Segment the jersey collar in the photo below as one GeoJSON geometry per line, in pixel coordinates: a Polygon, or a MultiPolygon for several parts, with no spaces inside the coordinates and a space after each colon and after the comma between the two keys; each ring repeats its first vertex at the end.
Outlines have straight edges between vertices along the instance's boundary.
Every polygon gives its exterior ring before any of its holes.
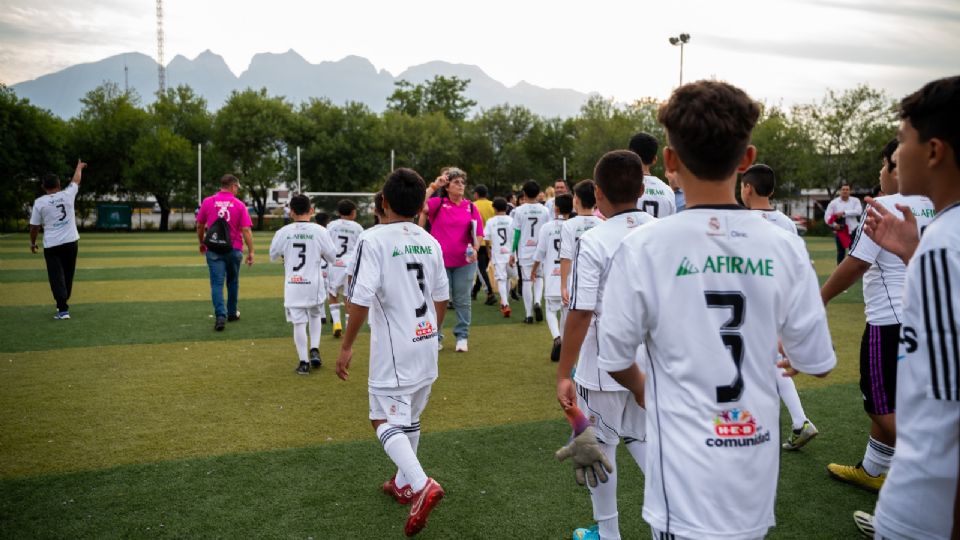
{"type": "Polygon", "coordinates": [[[686,210],[703,209],[726,210],[746,210],[748,209],[737,204],[702,204],[704,205],[699,205],[687,207],[686,210]]]}

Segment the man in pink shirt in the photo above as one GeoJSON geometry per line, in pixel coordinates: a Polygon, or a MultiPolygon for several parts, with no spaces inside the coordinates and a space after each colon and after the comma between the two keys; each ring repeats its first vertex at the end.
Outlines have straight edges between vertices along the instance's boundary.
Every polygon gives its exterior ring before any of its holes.
{"type": "Polygon", "coordinates": [[[239,286],[239,271],[243,256],[242,249],[245,242],[247,246],[248,252],[246,259],[248,266],[254,263],[254,247],[251,229],[252,222],[245,204],[236,196],[240,189],[239,181],[235,176],[228,174],[221,178],[221,191],[203,200],[197,218],[197,230],[200,253],[206,255],[211,285],[211,295],[216,317],[215,331],[223,331],[226,321],[235,321],[239,319],[239,313],[237,309],[239,286]],[[227,224],[233,249],[226,253],[217,253],[208,249],[204,242],[206,230],[214,224],[221,215],[227,224]],[[227,288],[227,304],[224,306],[223,289],[225,281],[227,288]]]}

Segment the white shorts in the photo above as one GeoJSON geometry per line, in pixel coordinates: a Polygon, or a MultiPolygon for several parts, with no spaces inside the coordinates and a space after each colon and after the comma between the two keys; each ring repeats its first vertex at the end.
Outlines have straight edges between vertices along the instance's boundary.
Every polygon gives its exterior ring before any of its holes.
{"type": "Polygon", "coordinates": [[[327,286],[327,290],[330,295],[336,295],[339,290],[345,286],[346,282],[346,268],[331,265],[328,269],[326,281],[327,286]]]}
{"type": "MultiPolygon", "coordinates": [[[[689,537],[681,536],[674,534],[668,534],[651,527],[651,531],[653,540],[661,540],[665,539],[676,540],[694,540],[693,537],[689,537]]],[[[755,539],[743,539],[746,540],[763,540],[764,536],[760,536],[755,539]]]]}
{"type": "Polygon", "coordinates": [[[562,298],[559,296],[545,296],[546,302],[546,308],[547,312],[552,313],[558,312],[563,308],[562,303],[562,298]]]}
{"type": "MultiPolygon", "coordinates": [[[[520,278],[525,281],[531,281],[531,277],[532,272],[533,262],[528,263],[519,263],[520,271],[520,278]]],[[[537,275],[533,278],[543,278],[542,268],[541,264],[538,268],[537,275]]]]}
{"type": "Polygon", "coordinates": [[[646,412],[637,404],[633,394],[626,390],[616,391],[593,391],[577,384],[577,406],[586,414],[596,431],[598,440],[607,444],[616,445],[622,437],[636,439],[642,442],[646,442],[645,419],[646,412]]]}
{"type": "Polygon", "coordinates": [[[310,317],[318,318],[323,316],[323,304],[309,307],[289,307],[285,308],[286,318],[287,322],[295,324],[307,324],[310,317]]]}
{"type": "Polygon", "coordinates": [[[498,281],[504,281],[513,278],[513,279],[517,278],[517,265],[511,266],[506,262],[502,263],[494,263],[494,279],[498,281]]]}
{"type": "Polygon", "coordinates": [[[428,384],[410,394],[392,396],[369,393],[369,420],[385,420],[388,424],[398,426],[410,426],[419,421],[420,417],[428,402],[432,386],[428,384]]]}

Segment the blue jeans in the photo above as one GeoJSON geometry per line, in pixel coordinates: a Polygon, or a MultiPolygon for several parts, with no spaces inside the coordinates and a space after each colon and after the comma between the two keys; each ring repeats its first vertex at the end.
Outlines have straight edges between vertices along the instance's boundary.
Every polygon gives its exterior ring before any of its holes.
{"type": "Polygon", "coordinates": [[[227,317],[228,313],[232,315],[236,313],[237,309],[239,285],[239,272],[243,256],[242,251],[234,249],[231,253],[218,254],[208,250],[206,254],[210,280],[212,301],[216,317],[227,317]],[[227,288],[227,307],[224,306],[223,289],[225,281],[227,288]]]}
{"type": "Polygon", "coordinates": [[[450,298],[456,312],[457,322],[454,328],[454,336],[458,339],[467,339],[472,317],[471,292],[477,269],[477,263],[473,262],[464,266],[446,269],[450,290],[450,298]]]}

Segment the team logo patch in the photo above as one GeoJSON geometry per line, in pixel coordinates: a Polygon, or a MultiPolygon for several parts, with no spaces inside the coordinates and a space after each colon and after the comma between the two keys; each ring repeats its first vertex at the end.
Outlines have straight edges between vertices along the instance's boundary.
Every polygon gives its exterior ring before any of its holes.
{"type": "Polygon", "coordinates": [[[418,324],[415,330],[415,336],[412,340],[414,343],[433,338],[438,335],[435,329],[431,322],[422,319],[418,324]]]}
{"type": "Polygon", "coordinates": [[[713,433],[705,441],[706,447],[735,447],[756,446],[768,442],[771,438],[769,430],[762,430],[755,417],[748,410],[737,408],[719,412],[712,420],[713,433]]]}
{"type": "Polygon", "coordinates": [[[714,216],[709,219],[708,224],[707,236],[725,236],[720,221],[717,217],[714,216]]]}
{"type": "Polygon", "coordinates": [[[392,404],[389,409],[388,415],[391,416],[392,416],[396,415],[397,411],[397,406],[394,404],[392,404]]]}
{"type": "Polygon", "coordinates": [[[537,245],[537,241],[533,239],[528,239],[526,242],[526,246],[530,247],[534,247],[537,245]]]}
{"type": "Polygon", "coordinates": [[[633,228],[637,226],[638,224],[638,220],[637,220],[632,216],[627,216],[625,220],[628,228],[633,228]]]}

